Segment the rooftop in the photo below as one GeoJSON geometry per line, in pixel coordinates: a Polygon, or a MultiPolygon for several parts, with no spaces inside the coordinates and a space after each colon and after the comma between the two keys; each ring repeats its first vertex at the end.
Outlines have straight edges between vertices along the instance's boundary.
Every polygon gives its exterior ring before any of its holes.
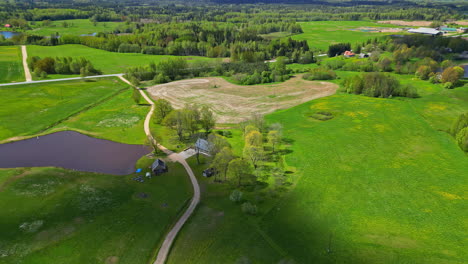
{"type": "Polygon", "coordinates": [[[428,34],[433,35],[437,35],[441,33],[441,31],[431,28],[420,28],[416,29],[409,29],[408,32],[411,33],[428,34]]]}

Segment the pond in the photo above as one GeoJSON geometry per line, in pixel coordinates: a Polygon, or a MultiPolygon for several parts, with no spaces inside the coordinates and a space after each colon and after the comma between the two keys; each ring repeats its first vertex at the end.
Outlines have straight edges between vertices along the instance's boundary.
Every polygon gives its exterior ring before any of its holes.
{"type": "Polygon", "coordinates": [[[0,35],[4,36],[7,39],[11,38],[15,35],[19,35],[20,34],[16,32],[4,31],[0,31],[0,35]]]}
{"type": "Polygon", "coordinates": [[[111,141],[94,138],[72,131],[64,131],[43,136],[4,144],[0,144],[0,168],[31,167],[44,167],[48,166],[61,167],[74,170],[90,172],[94,172],[118,175],[124,175],[131,174],[134,170],[137,160],[152,151],[149,147],[141,145],[133,145],[118,143],[111,141]]]}

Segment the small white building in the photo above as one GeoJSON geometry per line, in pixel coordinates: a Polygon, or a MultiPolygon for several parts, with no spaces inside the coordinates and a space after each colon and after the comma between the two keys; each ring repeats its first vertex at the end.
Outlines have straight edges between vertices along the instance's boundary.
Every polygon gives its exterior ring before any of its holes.
{"type": "Polygon", "coordinates": [[[441,33],[443,32],[432,28],[418,28],[416,29],[409,29],[408,32],[411,33],[422,34],[426,35],[430,35],[435,36],[443,34],[441,33]]]}

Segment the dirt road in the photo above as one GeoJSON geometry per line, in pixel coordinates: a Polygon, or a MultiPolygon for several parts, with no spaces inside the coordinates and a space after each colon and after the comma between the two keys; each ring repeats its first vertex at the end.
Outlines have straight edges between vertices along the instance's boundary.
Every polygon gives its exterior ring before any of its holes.
{"type": "Polygon", "coordinates": [[[27,58],[28,58],[26,46],[24,45],[21,46],[23,62],[23,67],[24,69],[26,82],[30,82],[32,81],[32,77],[27,63],[27,58]]]}

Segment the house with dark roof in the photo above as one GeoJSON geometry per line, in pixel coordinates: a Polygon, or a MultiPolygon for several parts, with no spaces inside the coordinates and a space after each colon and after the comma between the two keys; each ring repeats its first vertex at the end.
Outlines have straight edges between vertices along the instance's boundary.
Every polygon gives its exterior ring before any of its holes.
{"type": "Polygon", "coordinates": [[[159,175],[163,173],[168,172],[168,168],[166,163],[162,160],[160,159],[158,159],[154,161],[151,167],[152,172],[156,175],[159,175]]]}

